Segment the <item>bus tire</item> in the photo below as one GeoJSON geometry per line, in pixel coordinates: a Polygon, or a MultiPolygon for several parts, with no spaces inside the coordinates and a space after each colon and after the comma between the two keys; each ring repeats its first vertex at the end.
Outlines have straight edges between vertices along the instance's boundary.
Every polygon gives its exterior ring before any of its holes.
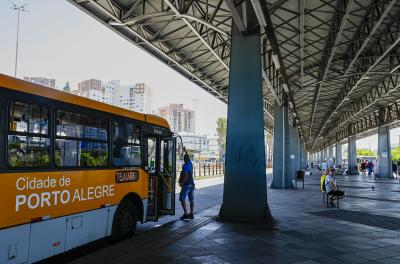
{"type": "Polygon", "coordinates": [[[114,242],[131,237],[135,233],[137,222],[138,216],[135,205],[131,200],[125,199],[118,207],[114,216],[113,221],[112,230],[110,238],[111,241],[114,242]]]}

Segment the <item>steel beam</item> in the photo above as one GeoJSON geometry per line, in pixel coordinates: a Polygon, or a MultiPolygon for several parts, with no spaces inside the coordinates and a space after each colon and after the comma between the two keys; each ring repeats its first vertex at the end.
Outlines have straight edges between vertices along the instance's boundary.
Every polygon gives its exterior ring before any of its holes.
{"type": "MultiPolygon", "coordinates": [[[[316,110],[321,90],[323,86],[325,78],[326,78],[330,68],[332,60],[335,54],[338,45],[342,36],[344,28],[346,24],[351,10],[353,5],[353,0],[349,0],[347,4],[345,12],[342,17],[341,20],[339,29],[337,33],[336,34],[334,42],[328,59],[325,66],[321,80],[323,82],[320,82],[318,87],[317,88],[312,110],[310,129],[310,138],[312,135],[312,131],[314,120],[316,110]]],[[[335,17],[333,20],[333,24],[335,25],[335,17]]],[[[341,13],[341,9],[336,12],[341,13]]],[[[329,40],[326,44],[330,45],[329,40]]],[[[345,3],[345,1],[342,2],[345,3]]]]}

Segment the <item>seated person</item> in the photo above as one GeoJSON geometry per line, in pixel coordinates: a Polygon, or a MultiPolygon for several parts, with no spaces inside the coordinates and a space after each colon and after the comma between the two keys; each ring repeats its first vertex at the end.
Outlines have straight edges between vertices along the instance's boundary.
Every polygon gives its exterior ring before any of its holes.
{"type": "Polygon", "coordinates": [[[336,179],[334,175],[335,170],[336,169],[332,168],[330,169],[329,169],[328,173],[325,178],[325,184],[326,192],[330,200],[330,205],[334,207],[335,206],[333,202],[334,200],[338,199],[343,198],[344,194],[344,192],[339,190],[337,185],[336,183],[336,179]]]}

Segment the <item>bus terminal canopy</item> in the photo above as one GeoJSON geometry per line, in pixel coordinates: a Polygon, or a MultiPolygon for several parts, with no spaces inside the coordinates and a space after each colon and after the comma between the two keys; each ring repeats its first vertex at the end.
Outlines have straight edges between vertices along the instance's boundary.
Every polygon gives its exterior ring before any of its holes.
{"type": "Polygon", "coordinates": [[[394,0],[250,0],[244,1],[220,0],[68,0],[114,31],[164,62],[219,99],[226,102],[229,83],[229,68],[232,22],[244,35],[249,30],[246,17],[240,14],[252,7],[261,27],[261,50],[264,92],[265,129],[273,131],[273,108],[287,103],[289,107],[290,123],[296,123],[308,151],[316,151],[323,148],[326,144],[341,140],[352,134],[365,133],[381,125],[392,123],[399,119],[400,85],[398,81],[400,70],[399,46],[400,38],[400,1],[394,0]]]}

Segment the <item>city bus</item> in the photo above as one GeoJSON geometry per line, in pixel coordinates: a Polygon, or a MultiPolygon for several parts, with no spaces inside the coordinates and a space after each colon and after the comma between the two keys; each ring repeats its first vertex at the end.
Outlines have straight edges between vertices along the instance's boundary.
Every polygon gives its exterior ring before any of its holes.
{"type": "Polygon", "coordinates": [[[176,141],[166,120],[156,116],[134,112],[0,74],[0,263],[32,263],[99,239],[106,237],[113,241],[124,239],[134,234],[137,222],[157,221],[162,216],[175,214],[176,141]]]}

